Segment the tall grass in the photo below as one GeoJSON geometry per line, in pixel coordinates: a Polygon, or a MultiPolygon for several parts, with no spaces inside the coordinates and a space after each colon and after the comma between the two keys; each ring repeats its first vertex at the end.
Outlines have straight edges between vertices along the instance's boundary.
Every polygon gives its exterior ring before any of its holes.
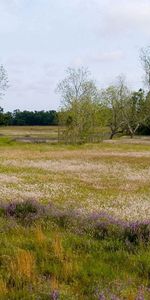
{"type": "Polygon", "coordinates": [[[72,211],[71,212],[58,210],[51,205],[45,206],[45,213],[41,210],[41,206],[36,204],[37,210],[35,215],[34,209],[35,201],[30,201],[30,206],[22,202],[21,205],[22,211],[25,204],[25,209],[29,206],[29,211],[26,210],[26,215],[27,223],[24,222],[24,213],[18,215],[18,207],[14,201],[14,207],[17,208],[17,215],[14,208],[12,214],[8,214],[8,209],[7,205],[3,206],[3,214],[0,219],[1,229],[0,268],[0,289],[1,299],[35,299],[47,300],[50,299],[70,299],[74,300],[79,299],[95,300],[102,299],[117,299],[126,300],[149,299],[150,293],[149,289],[150,279],[150,248],[149,244],[150,238],[148,220],[144,223],[133,223],[131,224],[117,220],[103,213],[86,216],[72,211]]]}

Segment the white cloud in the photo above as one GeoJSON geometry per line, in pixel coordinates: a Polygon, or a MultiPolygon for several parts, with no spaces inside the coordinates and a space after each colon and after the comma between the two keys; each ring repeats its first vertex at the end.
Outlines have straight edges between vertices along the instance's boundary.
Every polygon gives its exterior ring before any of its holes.
{"type": "Polygon", "coordinates": [[[29,0],[1,0],[0,3],[0,7],[9,11],[12,11],[16,9],[21,8],[28,5],[31,1],[29,0]]]}
{"type": "Polygon", "coordinates": [[[116,51],[106,52],[96,54],[90,57],[89,56],[89,60],[95,62],[95,63],[104,62],[104,63],[108,62],[108,63],[121,60],[124,56],[123,52],[119,50],[116,51]]]}
{"type": "Polygon", "coordinates": [[[121,32],[122,35],[127,34],[125,33],[134,31],[135,34],[140,34],[141,32],[149,35],[150,21],[150,2],[146,0],[141,0],[143,1],[137,0],[127,1],[124,0],[120,1],[116,0],[114,5],[113,6],[112,1],[109,0],[108,3],[107,11],[105,11],[105,15],[106,14],[104,18],[105,22],[104,30],[108,31],[112,34],[116,34],[117,32],[121,32]]]}
{"type": "Polygon", "coordinates": [[[114,50],[116,51],[112,51],[106,52],[108,51],[102,52],[95,52],[94,54],[90,53],[90,54],[83,57],[77,57],[74,59],[73,60],[71,64],[75,67],[80,67],[84,65],[94,64],[98,64],[105,63],[105,64],[110,63],[108,64],[112,63],[116,62],[116,63],[121,60],[125,57],[124,53],[120,50],[114,50]]]}

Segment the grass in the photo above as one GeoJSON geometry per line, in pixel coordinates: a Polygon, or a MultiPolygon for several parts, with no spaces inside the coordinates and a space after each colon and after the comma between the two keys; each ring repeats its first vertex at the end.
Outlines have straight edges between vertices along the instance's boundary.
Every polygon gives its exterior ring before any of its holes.
{"type": "MultiPolygon", "coordinates": [[[[40,203],[46,204],[51,203],[62,211],[74,210],[84,216],[97,212],[105,212],[114,217],[126,221],[143,221],[150,218],[150,144],[149,139],[117,140],[111,142],[107,141],[99,144],[74,145],[42,144],[23,143],[15,141],[14,137],[29,135],[33,137],[43,137],[56,134],[57,128],[39,127],[35,128],[9,128],[1,128],[0,147],[0,192],[2,205],[16,201],[21,202],[31,198],[40,203]]],[[[75,231],[73,224],[69,222],[66,228],[63,223],[44,216],[26,222],[26,213],[19,207],[17,212],[19,217],[0,215],[0,299],[44,299],[92,299],[101,299],[102,295],[109,299],[114,295],[120,299],[135,300],[138,294],[145,299],[149,299],[150,273],[150,244],[140,243],[136,245],[128,245],[123,241],[110,235],[100,239],[95,236],[80,231],[79,223],[75,231]],[[59,296],[55,294],[58,290],[59,296]]],[[[26,211],[33,215],[32,206],[29,212],[27,206],[26,211]]]]}
{"type": "Polygon", "coordinates": [[[22,136],[41,137],[52,136],[54,136],[58,134],[58,131],[57,126],[8,126],[4,127],[1,127],[0,130],[0,134],[6,136],[17,136],[15,137],[22,136]]]}
{"type": "Polygon", "coordinates": [[[150,298],[147,287],[149,283],[149,273],[150,269],[149,264],[150,258],[149,251],[149,247],[144,247],[144,245],[134,246],[134,249],[128,249],[124,243],[119,240],[114,241],[111,237],[100,240],[98,240],[85,234],[80,235],[73,233],[71,229],[64,228],[49,219],[35,221],[32,225],[25,227],[11,219],[7,220],[1,219],[1,228],[3,228],[3,233],[1,233],[1,246],[0,250],[1,266],[0,273],[1,279],[0,290],[2,295],[0,299],[50,299],[53,290],[58,290],[60,294],[60,299],[98,299],[98,295],[103,291],[106,294],[115,295],[123,299],[136,299],[140,285],[146,300],[150,298]]]}
{"type": "Polygon", "coordinates": [[[68,146],[60,145],[38,144],[24,144],[15,142],[2,137],[0,143],[0,181],[3,185],[1,187],[1,196],[6,201],[16,197],[21,199],[33,197],[40,201],[53,202],[64,207],[68,205],[82,210],[86,212],[104,209],[109,212],[111,212],[117,216],[130,219],[134,217],[134,219],[145,218],[145,214],[149,217],[149,176],[149,164],[150,160],[149,145],[113,144],[102,143],[94,145],[68,146]]]}

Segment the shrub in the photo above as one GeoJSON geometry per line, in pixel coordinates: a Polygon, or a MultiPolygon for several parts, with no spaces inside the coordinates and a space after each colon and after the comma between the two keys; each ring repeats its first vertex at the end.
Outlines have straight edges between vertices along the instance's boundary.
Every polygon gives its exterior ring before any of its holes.
{"type": "Polygon", "coordinates": [[[4,210],[5,215],[9,217],[13,217],[18,219],[23,220],[27,218],[30,218],[30,220],[34,219],[41,216],[45,211],[45,207],[41,204],[36,201],[31,199],[22,202],[16,201],[9,203],[2,207],[1,208],[0,210],[4,210]]]}

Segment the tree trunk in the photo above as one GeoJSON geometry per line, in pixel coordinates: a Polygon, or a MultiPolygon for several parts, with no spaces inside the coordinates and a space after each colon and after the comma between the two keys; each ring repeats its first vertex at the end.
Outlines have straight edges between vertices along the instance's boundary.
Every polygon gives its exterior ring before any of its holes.
{"type": "Polygon", "coordinates": [[[133,140],[134,135],[132,132],[130,135],[131,140],[132,138],[133,140]]]}
{"type": "Polygon", "coordinates": [[[115,134],[115,132],[111,132],[110,139],[112,140],[115,134]]]}
{"type": "Polygon", "coordinates": [[[114,131],[112,131],[110,137],[110,139],[114,139],[113,138],[115,134],[120,134],[118,133],[122,134],[124,132],[121,130],[116,131],[118,130],[114,131]]]}

